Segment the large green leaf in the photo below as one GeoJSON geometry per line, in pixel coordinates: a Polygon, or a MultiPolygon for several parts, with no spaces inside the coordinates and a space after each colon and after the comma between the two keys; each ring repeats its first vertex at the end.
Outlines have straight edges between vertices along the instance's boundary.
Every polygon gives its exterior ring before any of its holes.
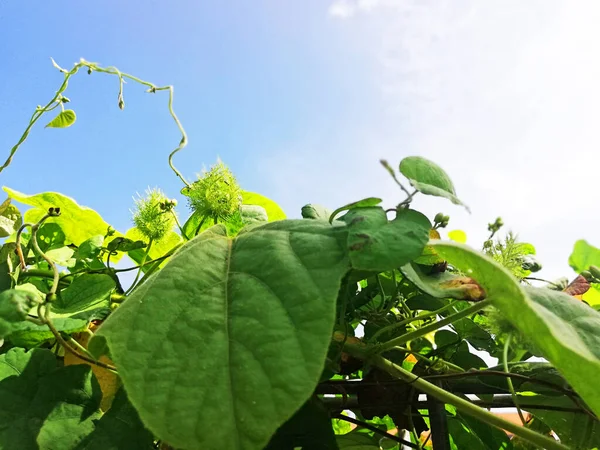
{"type": "Polygon", "coordinates": [[[329,413],[317,399],[313,398],[307,402],[285,423],[278,429],[265,448],[265,450],[294,450],[299,447],[305,450],[338,450],[338,448],[329,413]]]}
{"type": "Polygon", "coordinates": [[[600,372],[600,313],[563,292],[537,288],[522,288],[507,270],[486,256],[463,245],[447,242],[437,242],[433,244],[438,252],[453,265],[472,276],[485,288],[489,298],[493,300],[495,305],[505,316],[559,371],[588,404],[596,414],[600,414],[600,390],[589,380],[594,380],[600,372]]]}
{"type": "Polygon", "coordinates": [[[415,189],[424,194],[442,197],[449,199],[455,204],[464,206],[468,209],[457,197],[454,186],[450,178],[444,170],[436,164],[429,160],[423,157],[411,156],[403,159],[400,164],[399,169],[402,174],[407,178],[415,189]]]}
{"type": "Polygon", "coordinates": [[[72,199],[59,193],[51,192],[42,193],[28,196],[12,189],[5,187],[3,188],[10,198],[21,203],[35,207],[25,212],[25,221],[32,223],[39,221],[48,211],[50,207],[60,208],[61,212],[60,216],[48,219],[49,223],[54,223],[60,226],[65,235],[67,242],[78,245],[92,236],[100,234],[105,235],[109,225],[105,222],[97,212],[89,208],[79,205],[72,199]]]}
{"type": "Polygon", "coordinates": [[[266,211],[269,222],[274,221],[287,219],[284,212],[278,204],[272,200],[260,194],[252,192],[246,191],[242,191],[242,205],[255,205],[263,207],[266,211]]]}
{"type": "Polygon", "coordinates": [[[55,303],[52,304],[52,311],[58,314],[72,314],[87,310],[91,308],[105,307],[109,306],[109,299],[110,295],[115,288],[115,282],[110,276],[103,274],[84,274],[79,276],[72,282],[70,286],[61,291],[55,303]]]}
{"type": "Polygon", "coordinates": [[[335,303],[342,278],[350,266],[345,248],[346,234],[344,226],[333,227],[321,221],[285,220],[259,226],[232,239],[225,237],[223,225],[215,226],[184,245],[163,269],[138,288],[99,328],[97,335],[106,340],[131,401],[150,430],[175,447],[193,448],[262,449],[272,435],[310,396],[322,372],[335,318],[335,303]]]}
{"type": "Polygon", "coordinates": [[[545,410],[544,407],[559,408],[573,408],[577,409],[579,405],[574,404],[572,400],[564,396],[560,397],[552,397],[540,396],[530,397],[522,396],[520,402],[523,404],[540,406],[540,408],[530,408],[531,413],[552,429],[560,438],[562,443],[574,450],[587,450],[593,448],[600,448],[600,421],[592,419],[589,415],[582,413],[554,410],[545,410]]]}
{"type": "Polygon", "coordinates": [[[109,410],[103,415],[101,419],[95,422],[95,428],[77,448],[77,450],[150,450],[154,448],[153,444],[154,438],[152,434],[144,427],[140,420],[137,412],[130,403],[124,390],[120,388],[113,401],[109,410]]]}
{"type": "Polygon", "coordinates": [[[99,386],[89,366],[79,365],[57,368],[55,357],[50,350],[36,349],[26,352],[22,349],[15,348],[0,356],[0,435],[0,449],[23,450],[56,449],[66,450],[75,449],[94,428],[93,420],[100,418],[99,408],[102,394],[99,386]]]}
{"type": "Polygon", "coordinates": [[[348,224],[349,235],[348,240],[348,247],[353,268],[362,270],[383,271],[397,268],[406,264],[421,255],[428,241],[431,224],[425,215],[410,209],[400,210],[394,220],[388,220],[386,213],[381,207],[362,207],[350,210],[342,219],[348,224]]]}

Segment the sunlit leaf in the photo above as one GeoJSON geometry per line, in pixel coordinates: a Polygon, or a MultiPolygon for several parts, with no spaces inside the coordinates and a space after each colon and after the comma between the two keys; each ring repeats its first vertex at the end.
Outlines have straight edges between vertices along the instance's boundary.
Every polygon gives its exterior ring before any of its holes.
{"type": "Polygon", "coordinates": [[[46,128],[50,127],[53,128],[66,128],[72,125],[76,120],[76,113],[72,110],[64,110],[59,113],[53,120],[46,125],[46,128]]]}
{"type": "Polygon", "coordinates": [[[345,226],[332,226],[322,221],[295,220],[274,222],[256,227],[232,239],[225,236],[223,226],[215,226],[185,244],[162,269],[135,290],[127,300],[101,325],[96,335],[105,338],[131,401],[150,430],[173,446],[185,448],[232,448],[261,450],[273,434],[309,397],[321,375],[333,328],[338,290],[349,263],[345,248],[346,236],[345,226]]]}
{"type": "Polygon", "coordinates": [[[6,187],[3,188],[12,199],[21,203],[35,207],[25,212],[25,221],[32,223],[38,222],[48,211],[50,207],[57,207],[61,209],[61,216],[49,218],[47,223],[53,223],[58,225],[63,231],[66,237],[67,245],[71,243],[76,245],[80,244],[92,236],[100,234],[104,235],[109,226],[96,211],[86,207],[78,205],[73,199],[58,193],[50,192],[42,193],[29,196],[6,187]]]}
{"type": "Polygon", "coordinates": [[[494,304],[505,316],[561,373],[596,414],[600,414],[600,393],[590,381],[600,373],[600,313],[565,293],[541,288],[522,288],[514,277],[505,269],[487,257],[463,245],[442,241],[433,243],[438,252],[459,269],[465,271],[481,284],[494,304]]]}
{"type": "Polygon", "coordinates": [[[400,163],[399,170],[410,182],[415,189],[424,194],[442,197],[449,199],[455,204],[462,205],[468,210],[470,209],[460,201],[456,195],[454,186],[450,178],[444,170],[436,164],[429,160],[423,157],[411,156],[403,159],[400,163]]]}

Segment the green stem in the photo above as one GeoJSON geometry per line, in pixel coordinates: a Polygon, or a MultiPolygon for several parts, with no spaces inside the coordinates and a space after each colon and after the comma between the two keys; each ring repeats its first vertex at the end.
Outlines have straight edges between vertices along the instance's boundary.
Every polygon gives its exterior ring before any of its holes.
{"type": "MultiPolygon", "coordinates": [[[[510,376],[507,376],[506,379],[508,387],[512,397],[513,402],[516,408],[520,419],[523,425],[525,425],[527,421],[525,419],[519,404],[519,402],[510,376]]],[[[510,371],[508,365],[508,352],[510,344],[512,337],[512,333],[509,333],[506,340],[503,351],[503,367],[505,372],[509,375],[510,371]]]]}
{"type": "Polygon", "coordinates": [[[449,309],[455,305],[455,303],[449,303],[449,304],[433,312],[423,313],[411,318],[406,319],[402,321],[384,327],[379,330],[370,338],[368,342],[376,342],[376,339],[383,334],[390,332],[405,325],[414,321],[424,320],[429,318],[434,317],[449,309]]]}
{"type": "MultiPolygon", "coordinates": [[[[401,367],[378,355],[367,358],[369,362],[393,376],[413,385],[418,390],[437,399],[438,401],[452,405],[459,411],[472,417],[495,427],[499,429],[507,431],[546,450],[569,450],[569,448],[549,437],[540,434],[522,426],[517,425],[473,404],[469,401],[455,395],[405,370],[401,367]]],[[[364,356],[361,351],[354,352],[354,356],[364,356]]],[[[345,346],[352,352],[351,346],[347,345],[345,346]]]]}
{"type": "Polygon", "coordinates": [[[135,288],[142,272],[147,258],[151,249],[153,243],[153,239],[150,239],[138,268],[135,279],[129,288],[125,293],[125,296],[129,295],[135,288]]]}
{"type": "Polygon", "coordinates": [[[188,140],[187,135],[179,119],[175,113],[173,108],[174,86],[167,86],[159,87],[151,83],[126,73],[122,72],[115,67],[111,67],[103,68],[94,63],[89,62],[83,59],[76,63],[70,71],[62,68],[52,59],[52,63],[64,76],[63,82],[51,100],[43,107],[37,107],[31,118],[29,123],[18,142],[13,146],[5,163],[0,168],[0,172],[10,165],[15,154],[21,145],[28,137],[31,130],[35,124],[43,114],[59,106],[64,106],[61,100],[63,92],[67,89],[70,78],[78,72],[80,68],[87,67],[90,73],[94,71],[109,74],[116,75],[119,79],[119,106],[122,110],[124,106],[123,97],[123,83],[125,78],[136,82],[149,88],[147,92],[154,93],[158,91],[169,91],[168,106],[169,112],[176,124],[181,134],[181,139],[178,146],[170,153],[168,158],[169,166],[185,185],[189,187],[190,185],[179,171],[177,170],[172,161],[175,154],[187,146],[188,140]]]}
{"type": "Polygon", "coordinates": [[[489,298],[479,302],[457,313],[447,317],[441,320],[428,325],[378,345],[374,345],[374,350],[378,353],[388,350],[393,347],[403,345],[405,343],[426,335],[440,328],[479,311],[489,305],[493,301],[489,298]]]}

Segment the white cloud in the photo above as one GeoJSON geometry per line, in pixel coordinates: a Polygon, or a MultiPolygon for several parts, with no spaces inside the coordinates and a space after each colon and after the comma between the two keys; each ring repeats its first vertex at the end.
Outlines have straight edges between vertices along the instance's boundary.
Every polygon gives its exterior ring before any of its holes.
{"type": "MultiPolygon", "coordinates": [[[[326,140],[314,137],[297,144],[294,153],[303,152],[293,170],[309,174],[317,186],[333,186],[325,192],[316,188],[301,191],[307,199],[320,198],[334,206],[367,195],[386,193],[390,203],[401,198],[377,162],[381,156],[395,162],[410,154],[418,154],[436,161],[452,175],[460,197],[473,209],[472,216],[442,201],[430,198],[419,199],[417,204],[431,214],[441,209],[451,214],[453,225],[467,230],[474,246],[486,237],[486,224],[500,214],[512,229],[536,246],[550,277],[569,274],[567,260],[575,240],[585,238],[599,246],[600,209],[596,207],[600,166],[600,59],[600,3],[592,0],[570,3],[553,0],[502,0],[483,2],[472,0],[355,1],[339,0],[332,4],[329,14],[346,19],[348,36],[356,24],[356,31],[347,45],[357,49],[367,48],[371,57],[365,57],[365,67],[357,68],[377,82],[379,99],[370,122],[344,124],[326,140]]],[[[290,185],[290,177],[282,170],[280,184],[289,187],[289,198],[300,202],[300,186],[290,185]]],[[[289,163],[289,151],[273,162],[279,167],[289,163]]]]}

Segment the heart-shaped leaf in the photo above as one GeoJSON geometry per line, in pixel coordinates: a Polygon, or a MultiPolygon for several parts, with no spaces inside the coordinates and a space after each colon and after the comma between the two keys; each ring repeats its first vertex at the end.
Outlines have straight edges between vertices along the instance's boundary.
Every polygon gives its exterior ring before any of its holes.
{"type": "Polygon", "coordinates": [[[489,299],[493,299],[495,305],[505,316],[557,369],[573,387],[596,414],[600,414],[600,394],[594,383],[590,383],[600,372],[600,313],[567,294],[557,291],[532,287],[522,288],[511,274],[504,268],[486,256],[463,245],[441,241],[433,244],[439,253],[453,265],[472,276],[485,288],[489,299]]]}
{"type": "Polygon", "coordinates": [[[173,446],[187,448],[263,449],[273,434],[311,395],[322,372],[335,318],[335,305],[341,280],[349,267],[345,226],[331,226],[324,221],[285,220],[259,226],[232,239],[225,236],[223,226],[218,225],[204,232],[184,245],[163,268],[137,289],[100,327],[90,346],[98,339],[105,338],[131,401],[150,430],[173,446]]]}
{"type": "Polygon", "coordinates": [[[53,128],[66,128],[72,125],[76,120],[76,113],[72,110],[64,110],[57,115],[51,122],[46,125],[46,128],[50,127],[53,128]]]}
{"type": "Polygon", "coordinates": [[[425,215],[413,210],[405,209],[399,211],[396,218],[390,221],[382,207],[363,207],[351,209],[342,219],[348,224],[348,247],[353,268],[361,270],[377,271],[379,272],[398,268],[413,260],[421,255],[429,239],[431,224],[425,215]]]}
{"type": "Polygon", "coordinates": [[[450,178],[443,169],[433,162],[423,157],[411,156],[403,159],[400,164],[399,169],[402,174],[407,178],[415,189],[424,194],[446,198],[450,200],[455,204],[464,206],[469,212],[469,208],[460,201],[456,195],[454,186],[450,178]]]}

